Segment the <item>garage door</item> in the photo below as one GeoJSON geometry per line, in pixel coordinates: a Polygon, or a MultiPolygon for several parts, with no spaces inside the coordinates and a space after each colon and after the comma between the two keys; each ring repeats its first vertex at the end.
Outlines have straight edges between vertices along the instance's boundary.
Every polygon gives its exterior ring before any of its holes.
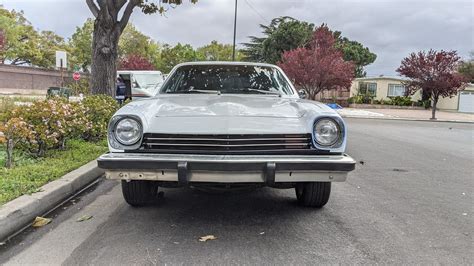
{"type": "Polygon", "coordinates": [[[459,102],[459,106],[458,111],[461,112],[474,113],[474,91],[462,91],[460,94],[459,102]]]}

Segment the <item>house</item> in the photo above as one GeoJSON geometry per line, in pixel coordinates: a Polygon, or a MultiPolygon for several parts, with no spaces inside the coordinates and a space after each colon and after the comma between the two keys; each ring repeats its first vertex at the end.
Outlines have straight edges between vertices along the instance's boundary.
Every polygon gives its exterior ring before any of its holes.
{"type": "MultiPolygon", "coordinates": [[[[387,100],[391,97],[400,96],[404,96],[406,91],[403,83],[406,79],[399,77],[377,76],[379,77],[372,77],[356,78],[352,83],[350,90],[350,97],[361,94],[373,95],[375,100],[387,100]]],[[[450,98],[451,97],[440,98],[437,105],[437,109],[441,110],[465,112],[468,113],[474,113],[474,84],[469,83],[465,89],[454,96],[450,98]]],[[[413,101],[421,100],[421,89],[414,94],[410,96],[413,101]]]]}
{"type": "MultiPolygon", "coordinates": [[[[399,77],[392,77],[382,75],[377,77],[370,77],[356,78],[352,83],[350,90],[350,97],[355,96],[360,94],[364,94],[374,96],[374,100],[388,100],[392,97],[400,96],[404,96],[406,92],[405,85],[404,87],[403,83],[406,79],[399,77]]],[[[421,94],[419,90],[413,95],[411,97],[412,101],[416,101],[421,100],[421,94]]]]}
{"type": "Polygon", "coordinates": [[[448,97],[444,98],[440,98],[437,105],[437,109],[443,110],[456,111],[468,113],[474,113],[474,83],[468,83],[465,89],[461,91],[456,95],[450,98],[448,97]]]}

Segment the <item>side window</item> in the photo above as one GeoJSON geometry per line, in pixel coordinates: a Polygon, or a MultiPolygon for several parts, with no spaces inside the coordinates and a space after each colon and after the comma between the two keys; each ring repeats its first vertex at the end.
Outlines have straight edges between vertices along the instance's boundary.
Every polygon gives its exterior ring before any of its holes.
{"type": "Polygon", "coordinates": [[[377,83],[367,82],[359,82],[359,91],[358,91],[360,95],[376,96],[377,88],[377,83]]]}
{"type": "Polygon", "coordinates": [[[388,97],[405,96],[406,91],[405,87],[401,84],[389,84],[388,87],[388,97]]]}

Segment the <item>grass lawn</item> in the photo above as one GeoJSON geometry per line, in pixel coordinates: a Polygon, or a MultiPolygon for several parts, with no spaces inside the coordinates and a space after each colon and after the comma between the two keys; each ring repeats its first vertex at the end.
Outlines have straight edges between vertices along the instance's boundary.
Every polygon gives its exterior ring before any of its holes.
{"type": "MultiPolygon", "coordinates": [[[[97,158],[98,156],[107,151],[107,145],[106,141],[101,141],[96,143],[79,140],[70,140],[67,144],[67,149],[62,151],[56,150],[49,151],[45,158],[35,158],[19,154],[15,154],[15,165],[12,169],[0,168],[0,205],[20,196],[26,194],[30,194],[36,192],[43,185],[51,181],[59,178],[65,174],[73,170],[78,168],[88,162],[97,158]]],[[[4,165],[5,152],[3,146],[0,150],[0,166],[4,165]]]]}

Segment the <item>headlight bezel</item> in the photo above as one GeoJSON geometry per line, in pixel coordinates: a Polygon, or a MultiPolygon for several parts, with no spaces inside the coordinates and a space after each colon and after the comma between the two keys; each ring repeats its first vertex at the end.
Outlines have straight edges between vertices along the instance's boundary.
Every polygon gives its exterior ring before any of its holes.
{"type": "Polygon", "coordinates": [[[345,127],[344,123],[340,117],[324,116],[322,117],[318,117],[318,118],[314,120],[312,130],[312,138],[313,146],[317,149],[321,150],[325,150],[339,148],[343,145],[345,138],[345,127]],[[317,141],[316,134],[316,125],[323,120],[330,120],[335,123],[335,124],[338,128],[338,137],[336,141],[328,145],[325,145],[321,144],[317,141]]]}
{"type": "Polygon", "coordinates": [[[138,116],[134,115],[117,115],[119,116],[114,116],[111,120],[108,127],[108,134],[109,142],[110,146],[116,149],[127,150],[133,150],[138,149],[141,145],[143,137],[143,125],[140,118],[138,116]],[[139,138],[135,143],[128,145],[121,142],[117,137],[116,132],[116,128],[119,122],[123,121],[125,119],[132,119],[138,124],[140,137],[139,138]]]}

